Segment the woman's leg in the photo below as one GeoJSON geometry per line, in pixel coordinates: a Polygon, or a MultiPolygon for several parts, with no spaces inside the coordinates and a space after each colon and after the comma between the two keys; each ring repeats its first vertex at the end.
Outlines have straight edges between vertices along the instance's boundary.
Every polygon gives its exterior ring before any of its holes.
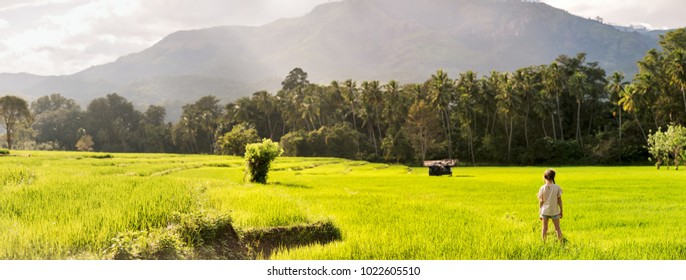
{"type": "Polygon", "coordinates": [[[559,241],[562,242],[563,238],[561,229],[560,224],[560,219],[553,219],[553,222],[557,235],[559,241]]]}
{"type": "Polygon", "coordinates": [[[548,229],[548,222],[549,218],[545,217],[543,217],[542,220],[542,240],[545,241],[548,229]]]}

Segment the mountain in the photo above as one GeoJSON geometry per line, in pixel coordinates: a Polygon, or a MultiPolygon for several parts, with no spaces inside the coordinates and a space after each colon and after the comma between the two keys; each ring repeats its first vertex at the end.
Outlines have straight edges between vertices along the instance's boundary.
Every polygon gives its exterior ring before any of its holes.
{"type": "Polygon", "coordinates": [[[227,101],[264,89],[275,91],[288,72],[295,67],[300,67],[310,74],[310,81],[321,83],[344,79],[419,82],[425,80],[438,69],[443,69],[453,76],[469,69],[485,75],[492,70],[511,71],[521,67],[550,63],[561,54],[573,55],[586,51],[588,61],[598,61],[607,72],[622,71],[629,77],[637,71],[636,64],[649,49],[658,47],[656,34],[631,30],[620,30],[610,25],[579,17],[546,4],[507,0],[348,0],[320,5],[308,14],[298,18],[284,19],[259,27],[228,26],[175,32],[146,50],[121,57],[113,62],[89,68],[69,76],[47,77],[13,74],[0,74],[0,92],[19,92],[33,99],[54,92],[79,100],[82,104],[111,92],[117,92],[139,104],[162,104],[176,107],[205,95],[213,94],[227,101]]]}

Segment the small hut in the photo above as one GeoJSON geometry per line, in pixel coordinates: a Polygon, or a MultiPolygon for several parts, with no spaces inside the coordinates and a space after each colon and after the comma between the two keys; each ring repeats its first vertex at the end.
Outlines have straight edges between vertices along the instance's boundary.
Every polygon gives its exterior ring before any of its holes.
{"type": "Polygon", "coordinates": [[[443,160],[432,160],[423,162],[423,166],[428,167],[430,176],[437,176],[448,175],[452,176],[452,167],[456,166],[458,160],[450,159],[445,159],[443,160]]]}

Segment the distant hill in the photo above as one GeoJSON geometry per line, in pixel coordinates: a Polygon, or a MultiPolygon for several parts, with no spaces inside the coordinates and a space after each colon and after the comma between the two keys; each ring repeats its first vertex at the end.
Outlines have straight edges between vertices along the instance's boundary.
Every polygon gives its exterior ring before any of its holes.
{"type": "Polygon", "coordinates": [[[139,104],[162,104],[174,106],[193,101],[201,96],[213,94],[227,101],[264,89],[275,91],[280,87],[280,82],[293,67],[300,67],[310,74],[310,81],[321,83],[345,79],[414,82],[424,81],[439,68],[454,76],[463,71],[473,70],[484,75],[492,70],[511,71],[524,66],[550,63],[560,54],[574,55],[585,51],[589,61],[598,61],[607,72],[622,71],[629,77],[637,71],[635,64],[649,49],[657,47],[657,34],[632,30],[620,30],[612,26],[579,17],[545,4],[506,0],[349,0],[320,5],[308,14],[298,18],[284,19],[259,27],[230,26],[175,32],[146,50],[121,57],[113,62],[89,68],[70,76],[42,77],[25,74],[0,74],[0,92],[18,92],[33,99],[43,95],[58,92],[78,100],[83,104],[94,98],[116,91],[139,104]]]}

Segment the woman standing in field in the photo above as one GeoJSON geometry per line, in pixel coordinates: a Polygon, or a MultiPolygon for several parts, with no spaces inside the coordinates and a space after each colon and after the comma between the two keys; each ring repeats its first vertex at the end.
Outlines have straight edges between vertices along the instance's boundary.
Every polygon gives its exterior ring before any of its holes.
{"type": "Polygon", "coordinates": [[[560,226],[560,220],[563,216],[562,191],[561,187],[555,183],[555,177],[556,173],[553,169],[549,169],[544,172],[544,180],[545,184],[540,188],[537,195],[539,202],[539,213],[542,224],[542,238],[545,242],[548,229],[548,223],[549,219],[552,219],[557,235],[559,241],[563,242],[562,232],[560,226]]]}

